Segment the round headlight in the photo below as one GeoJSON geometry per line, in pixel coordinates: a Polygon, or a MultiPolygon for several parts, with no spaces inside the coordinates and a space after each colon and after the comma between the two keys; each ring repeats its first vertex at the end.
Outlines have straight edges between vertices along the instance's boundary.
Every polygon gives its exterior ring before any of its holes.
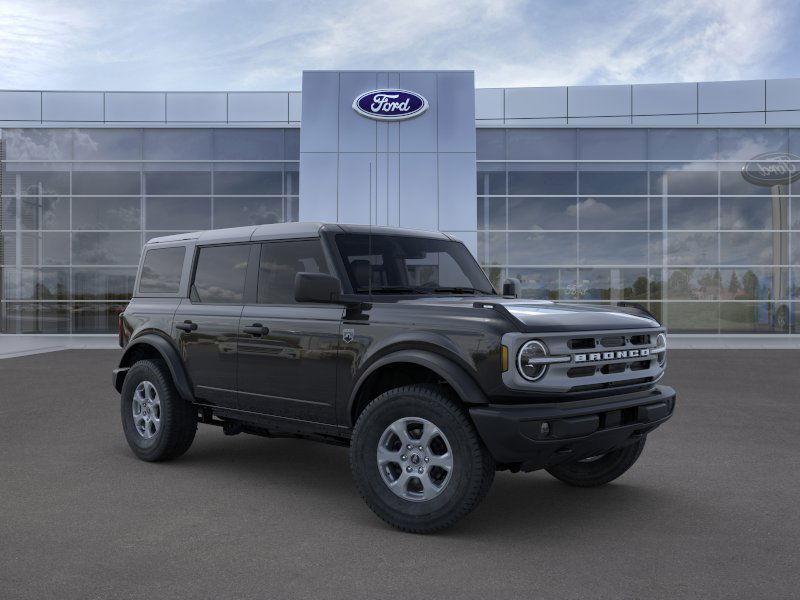
{"type": "Polygon", "coordinates": [[[666,361],[666,357],[667,341],[665,333],[660,333],[656,339],[656,345],[655,350],[658,354],[658,361],[659,365],[663,365],[666,361]]]}
{"type": "Polygon", "coordinates": [[[547,363],[538,363],[538,360],[548,357],[548,352],[546,346],[541,342],[537,340],[532,340],[523,345],[518,354],[517,362],[517,366],[520,373],[524,378],[530,381],[535,381],[541,378],[545,374],[547,367],[547,363]]]}

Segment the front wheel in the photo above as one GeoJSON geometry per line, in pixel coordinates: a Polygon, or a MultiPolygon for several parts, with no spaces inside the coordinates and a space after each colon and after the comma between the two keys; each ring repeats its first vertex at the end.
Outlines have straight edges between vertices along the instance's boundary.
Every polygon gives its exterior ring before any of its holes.
{"type": "Polygon", "coordinates": [[[633,466],[638,459],[644,448],[646,439],[643,435],[638,441],[618,449],[599,455],[547,468],[548,472],[558,479],[570,485],[581,487],[594,487],[606,484],[620,476],[633,466]]]}
{"type": "Polygon", "coordinates": [[[372,401],[361,414],[355,426],[351,442],[350,463],[357,488],[371,510],[388,523],[402,530],[415,533],[428,533],[449,527],[470,512],[488,492],[494,477],[495,465],[464,410],[434,385],[413,385],[390,390],[372,401]]]}

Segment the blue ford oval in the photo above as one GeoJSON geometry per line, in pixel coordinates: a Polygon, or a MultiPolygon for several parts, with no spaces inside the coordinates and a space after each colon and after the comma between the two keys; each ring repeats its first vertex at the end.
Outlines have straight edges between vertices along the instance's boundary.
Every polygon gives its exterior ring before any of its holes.
{"type": "Polygon", "coordinates": [[[424,97],[411,91],[396,89],[381,89],[366,92],[357,97],[353,103],[353,110],[366,117],[379,120],[391,121],[407,119],[422,114],[428,107],[428,102],[424,97]]]}

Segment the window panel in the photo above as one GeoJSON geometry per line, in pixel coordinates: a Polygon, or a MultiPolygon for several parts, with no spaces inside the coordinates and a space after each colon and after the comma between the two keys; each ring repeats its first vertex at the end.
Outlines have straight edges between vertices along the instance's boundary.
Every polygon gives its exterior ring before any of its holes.
{"type": "Polygon", "coordinates": [[[284,188],[283,193],[290,195],[297,195],[299,192],[299,165],[296,163],[284,163],[284,188]]]}
{"type": "Polygon", "coordinates": [[[720,299],[720,273],[718,269],[689,268],[667,269],[667,300],[701,300],[708,301],[720,299]]]}
{"type": "Polygon", "coordinates": [[[713,265],[718,264],[718,233],[703,233],[699,232],[683,233],[674,233],[670,232],[667,236],[666,260],[670,265],[713,265]]]}
{"type": "Polygon", "coordinates": [[[152,230],[171,230],[178,231],[211,229],[211,199],[207,197],[146,197],[145,201],[146,209],[146,228],[152,230]]]}
{"type": "Polygon", "coordinates": [[[580,233],[579,265],[646,265],[648,260],[648,233],[580,233]]]}
{"type": "Polygon", "coordinates": [[[279,198],[253,198],[215,197],[214,202],[214,227],[219,228],[276,223],[283,222],[283,200],[279,198]]]}
{"type": "Polygon", "coordinates": [[[507,261],[506,246],[507,233],[490,233],[478,232],[478,260],[481,265],[505,265],[507,261]]]}
{"type": "Polygon", "coordinates": [[[3,139],[6,149],[6,160],[72,160],[72,135],[70,130],[62,129],[40,129],[3,129],[3,139]]]}
{"type": "Polygon", "coordinates": [[[748,181],[743,177],[742,170],[742,164],[726,164],[721,165],[720,176],[720,193],[723,195],[777,195],[787,193],[788,186],[784,185],[768,186],[754,184],[748,181]]]}
{"type": "Polygon", "coordinates": [[[771,264],[773,259],[773,244],[788,244],[788,233],[747,232],[722,232],[720,236],[720,264],[727,265],[762,265],[771,264]]]}
{"type": "Polygon", "coordinates": [[[579,174],[579,190],[581,194],[606,195],[628,195],[647,194],[647,171],[601,171],[581,170],[579,174]]]}
{"type": "Polygon", "coordinates": [[[540,198],[509,198],[508,202],[509,220],[509,228],[521,230],[546,230],[550,229],[573,230],[577,228],[577,203],[575,198],[555,197],[542,197],[540,198]]]}
{"type": "Polygon", "coordinates": [[[21,265],[64,265],[69,264],[69,233],[63,232],[26,232],[18,234],[21,238],[21,265]]]}
{"type": "Polygon", "coordinates": [[[3,299],[18,300],[68,300],[70,296],[69,283],[69,270],[65,268],[25,268],[21,269],[7,268],[3,270],[3,299]]]}
{"type": "Polygon", "coordinates": [[[231,128],[231,129],[214,129],[214,158],[218,160],[284,160],[284,130],[279,128],[273,129],[249,129],[231,128]]]}
{"type": "Polygon", "coordinates": [[[775,317],[774,311],[775,307],[772,303],[762,302],[721,302],[720,307],[720,333],[770,333],[774,331],[775,317]]]}
{"type": "Polygon", "coordinates": [[[476,131],[476,151],[477,160],[505,160],[506,156],[506,129],[490,129],[478,128],[476,131]]]}
{"type": "Polygon", "coordinates": [[[716,129],[650,129],[648,133],[648,159],[653,160],[715,160],[717,156],[717,146],[718,142],[716,129]]]}
{"type": "Polygon", "coordinates": [[[72,193],[76,195],[138,195],[140,191],[140,175],[138,171],[74,171],[72,175],[72,193]]]}
{"type": "MultiPolygon", "coordinates": [[[[650,174],[650,193],[657,195],[718,195],[718,174],[716,170],[652,170],[650,174]]],[[[657,164],[650,168],[657,168],[657,164]]]]}
{"type": "MultiPolygon", "coordinates": [[[[22,166],[9,164],[3,178],[3,193],[10,195],[18,194],[34,196],[47,195],[65,195],[70,193],[70,174],[66,169],[49,171],[39,170],[17,170],[22,166]]],[[[35,169],[42,169],[42,165],[35,165],[35,169]]]]}
{"type": "Polygon", "coordinates": [[[689,230],[718,229],[718,201],[716,197],[672,197],[667,199],[667,217],[668,229],[677,230],[689,230]]]}
{"type": "Polygon", "coordinates": [[[719,130],[719,157],[723,160],[733,160],[740,159],[745,161],[750,160],[760,154],[771,152],[788,152],[788,129],[769,129],[763,128],[755,129],[725,128],[719,130]]]}
{"type": "Polygon", "coordinates": [[[558,170],[552,171],[527,169],[518,165],[509,165],[508,182],[509,189],[508,193],[515,195],[566,195],[575,194],[577,189],[577,173],[572,170],[558,170]]]}
{"type": "Polygon", "coordinates": [[[286,222],[295,222],[299,221],[299,197],[290,197],[285,199],[284,218],[286,222]]]}
{"type": "Polygon", "coordinates": [[[242,304],[243,300],[245,278],[250,251],[250,244],[236,244],[201,248],[199,252],[192,289],[192,297],[194,301],[205,303],[222,304],[242,304]]]}
{"type": "Polygon", "coordinates": [[[578,203],[578,219],[581,230],[626,229],[647,229],[648,216],[647,211],[647,198],[635,198],[623,197],[619,198],[601,197],[581,197],[578,203]]]}
{"type": "Polygon", "coordinates": [[[282,181],[283,175],[281,171],[261,171],[250,170],[246,171],[215,171],[214,176],[214,194],[242,195],[282,195],[282,181]]]}
{"type": "Polygon", "coordinates": [[[478,229],[485,230],[503,230],[507,229],[506,214],[506,198],[493,198],[479,197],[477,200],[477,219],[478,229]]]}
{"type": "Polygon", "coordinates": [[[645,160],[647,156],[647,130],[641,129],[581,129],[579,135],[579,150],[578,159],[583,160],[645,160]]]}
{"type": "Polygon", "coordinates": [[[742,267],[733,269],[721,269],[721,300],[768,300],[783,299],[789,296],[787,286],[788,274],[786,270],[776,267],[767,268],[757,267],[742,267]]]}
{"type": "Polygon", "coordinates": [[[136,268],[100,268],[74,268],[72,272],[72,298],[76,300],[120,300],[127,301],[132,297],[136,274],[136,268]]]}
{"type": "Polygon", "coordinates": [[[138,265],[140,255],[142,247],[140,232],[119,232],[115,233],[101,232],[72,233],[72,265],[138,265]]]}
{"type": "Polygon", "coordinates": [[[147,160],[209,160],[213,158],[212,129],[145,129],[143,140],[143,158],[147,160]]]}
{"type": "Polygon", "coordinates": [[[613,268],[600,268],[588,269],[582,268],[579,272],[579,287],[581,294],[580,299],[604,301],[620,301],[624,300],[639,301],[646,301],[648,297],[648,276],[646,268],[627,269],[613,268]]]}
{"type": "Polygon", "coordinates": [[[513,160],[571,160],[576,158],[576,130],[568,129],[507,129],[507,145],[508,159],[513,160]]]}
{"type": "Polygon", "coordinates": [[[566,265],[575,265],[577,250],[577,235],[573,233],[508,233],[508,244],[509,264],[520,265],[548,265],[557,266],[566,265]]]}
{"type": "Polygon", "coordinates": [[[125,310],[126,303],[75,303],[72,307],[71,315],[72,319],[72,329],[73,333],[107,333],[117,331],[118,316],[125,310]]]}
{"type": "Polygon", "coordinates": [[[106,198],[100,197],[72,197],[72,229],[77,230],[137,230],[141,228],[140,208],[141,202],[140,197],[110,197],[106,198]]]}
{"type": "Polygon", "coordinates": [[[288,128],[284,130],[284,158],[288,160],[299,160],[300,156],[300,128],[288,128]]]}
{"type": "Polygon", "coordinates": [[[138,160],[141,156],[142,132],[137,129],[75,129],[74,134],[74,159],[79,160],[138,160]]]}
{"type": "Polygon", "coordinates": [[[60,334],[70,332],[70,313],[71,305],[67,303],[43,303],[29,302],[25,303],[5,302],[5,316],[2,329],[3,333],[15,333],[30,334],[37,333],[60,334]]]}
{"type": "Polygon", "coordinates": [[[670,302],[664,305],[665,322],[669,333],[719,333],[719,302],[670,302]]]}
{"type": "Polygon", "coordinates": [[[520,297],[540,300],[571,300],[578,299],[577,286],[577,270],[573,268],[549,268],[530,269],[510,268],[509,277],[519,279],[521,286],[520,297]]]}
{"type": "Polygon", "coordinates": [[[202,195],[211,193],[211,173],[207,171],[154,171],[145,173],[145,190],[148,195],[202,195]]]}
{"type": "Polygon", "coordinates": [[[68,230],[70,226],[70,199],[65,197],[22,197],[20,203],[22,212],[21,219],[21,228],[29,230],[68,230]]]}
{"type": "Polygon", "coordinates": [[[477,183],[478,195],[502,195],[506,193],[506,173],[504,164],[478,164],[477,183]]]}
{"type": "Polygon", "coordinates": [[[784,197],[767,198],[763,197],[722,197],[720,201],[720,211],[721,229],[789,229],[788,214],[788,198],[784,197]]]}

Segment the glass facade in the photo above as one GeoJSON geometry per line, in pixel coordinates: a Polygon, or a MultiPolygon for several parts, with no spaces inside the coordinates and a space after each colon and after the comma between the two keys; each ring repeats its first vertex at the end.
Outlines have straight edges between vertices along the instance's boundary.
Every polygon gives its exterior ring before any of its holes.
{"type": "MultiPolygon", "coordinates": [[[[800,181],[757,184],[742,175],[744,164],[765,153],[800,155],[800,129],[782,128],[477,128],[477,247],[479,261],[498,287],[507,276],[520,279],[523,297],[581,302],[635,301],[644,304],[675,333],[800,333],[800,181]]],[[[116,330],[116,316],[130,296],[143,243],[151,237],[194,230],[297,220],[299,205],[299,128],[99,128],[79,129],[54,128],[2,129],[0,154],[0,333],[108,333],[116,330]]]]}
{"type": "Polygon", "coordinates": [[[142,129],[2,129],[0,184],[0,333],[104,333],[116,331],[116,317],[131,295],[143,242],[151,237],[194,230],[298,220],[299,128],[251,129],[228,128],[142,129]]]}
{"type": "Polygon", "coordinates": [[[564,129],[479,129],[477,133],[478,243],[479,261],[498,285],[506,276],[520,279],[524,297],[583,302],[635,301],[644,304],[675,333],[800,333],[800,202],[800,181],[791,183],[788,177],[773,185],[756,185],[742,175],[745,163],[764,153],[800,154],[800,129],[681,128],[564,129]]]}

